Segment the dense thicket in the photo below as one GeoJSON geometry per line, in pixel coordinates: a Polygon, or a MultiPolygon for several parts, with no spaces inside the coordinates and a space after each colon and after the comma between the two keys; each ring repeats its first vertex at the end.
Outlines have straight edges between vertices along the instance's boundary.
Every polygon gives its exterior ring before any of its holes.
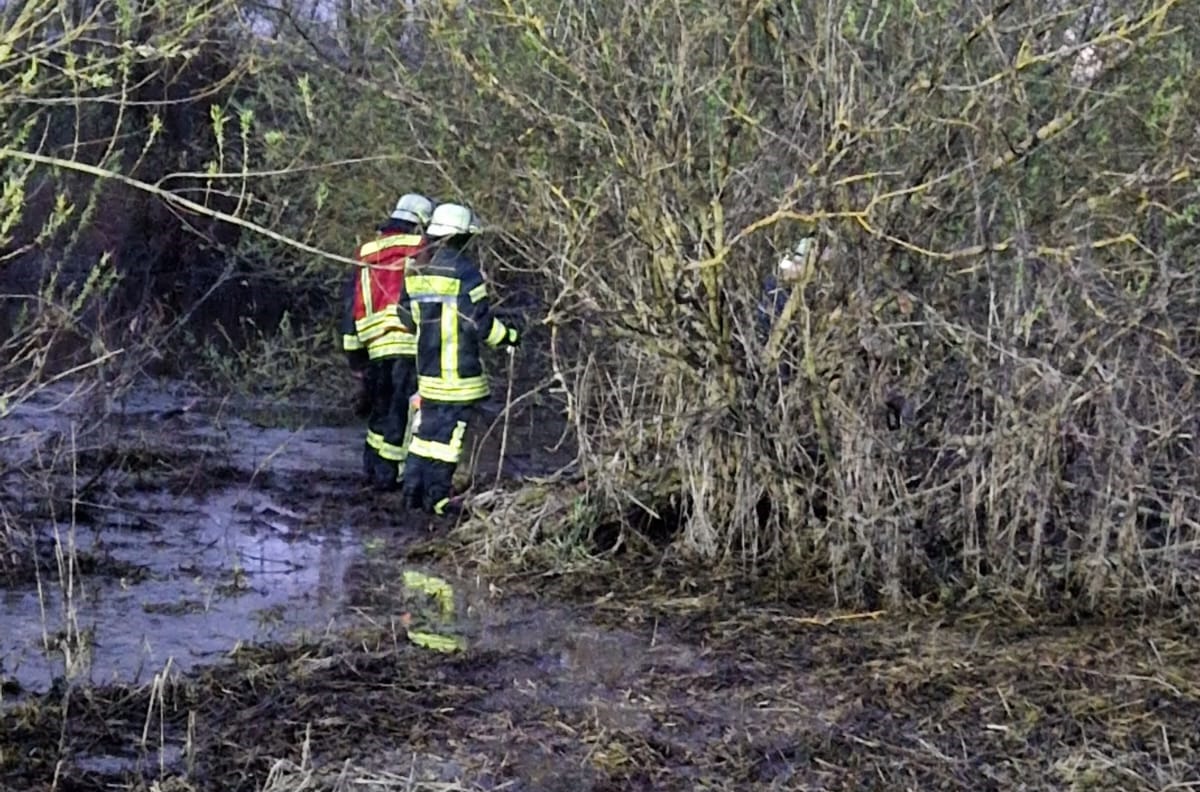
{"type": "MultiPolygon", "coordinates": [[[[176,140],[151,132],[166,103],[104,128],[124,157],[93,158],[61,143],[54,155],[134,174],[170,194],[138,199],[178,210],[183,197],[241,220],[236,237],[219,237],[227,223],[201,223],[235,276],[242,261],[285,298],[313,350],[332,347],[328,314],[344,264],[314,251],[343,255],[400,193],[412,187],[470,202],[500,231],[487,262],[497,281],[534,283],[545,298],[538,341],[550,351],[546,373],[564,388],[588,484],[586,513],[594,518],[675,504],[685,520],[678,547],[700,558],[800,570],[846,601],[992,586],[1027,593],[1177,599],[1197,582],[1196,323],[1200,295],[1193,261],[1200,199],[1196,189],[1198,4],[1193,0],[1098,0],[1086,3],[753,2],[483,0],[338,8],[195,6],[209,21],[215,91],[187,100],[176,140]],[[830,253],[802,277],[770,329],[756,324],[763,277],[784,249],[811,232],[830,253]]],[[[530,510],[527,500],[503,512],[507,540],[488,547],[517,550],[562,530],[552,509],[530,510]]],[[[15,88],[28,68],[18,47],[4,52],[5,104],[44,124],[57,111],[15,88]]],[[[8,174],[46,171],[11,152],[47,149],[13,114],[4,129],[8,174]]],[[[127,273],[182,282],[196,270],[163,255],[122,257],[127,273]]],[[[150,43],[149,72],[166,85],[177,56],[150,43]]],[[[79,85],[56,72],[42,96],[79,96],[79,85]]],[[[181,19],[130,0],[159,33],[181,19]]],[[[105,48],[92,37],[75,45],[90,53],[105,48]]]]}

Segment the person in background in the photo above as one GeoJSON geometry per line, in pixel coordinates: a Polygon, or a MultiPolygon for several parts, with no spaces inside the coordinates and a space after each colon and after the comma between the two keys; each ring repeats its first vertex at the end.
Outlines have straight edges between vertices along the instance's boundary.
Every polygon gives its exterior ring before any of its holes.
{"type": "Polygon", "coordinates": [[[417,390],[420,401],[420,415],[409,447],[404,476],[405,505],[439,515],[461,512],[463,501],[452,492],[453,476],[463,453],[464,439],[471,411],[489,395],[489,384],[481,356],[483,345],[515,347],[519,342],[519,331],[493,316],[484,275],[466,250],[482,228],[471,209],[459,204],[445,203],[435,209],[426,231],[428,246],[410,267],[398,302],[397,314],[401,323],[416,335],[417,390]]]}
{"type": "Polygon", "coordinates": [[[346,284],[346,303],[341,325],[342,343],[351,371],[361,380],[356,414],[366,418],[367,430],[363,453],[363,468],[368,484],[380,491],[398,490],[403,476],[408,433],[411,423],[410,402],[416,390],[416,337],[400,323],[395,308],[404,283],[406,264],[424,248],[423,227],[430,221],[434,208],[433,202],[422,194],[410,193],[402,196],[385,222],[378,227],[376,238],[360,245],[354,255],[360,266],[355,267],[346,284]]]}
{"type": "MultiPolygon", "coordinates": [[[[769,341],[776,324],[781,318],[793,290],[807,268],[813,266],[817,257],[817,239],[812,236],[805,236],[783,255],[772,272],[765,277],[758,307],[758,335],[765,348],[769,341]]],[[[786,383],[792,380],[794,359],[785,353],[777,362],[780,381],[786,383]]]]}
{"type": "Polygon", "coordinates": [[[811,258],[815,254],[816,238],[806,235],[781,257],[775,269],[764,279],[763,288],[758,310],[760,331],[765,339],[782,313],[793,288],[811,258]]]}

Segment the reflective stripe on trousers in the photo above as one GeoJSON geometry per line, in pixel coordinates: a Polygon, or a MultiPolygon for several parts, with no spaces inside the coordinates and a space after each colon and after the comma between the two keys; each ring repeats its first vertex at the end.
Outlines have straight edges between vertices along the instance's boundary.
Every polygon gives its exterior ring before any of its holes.
{"type": "Polygon", "coordinates": [[[399,446],[387,443],[381,434],[368,430],[366,437],[366,443],[371,448],[382,458],[389,461],[398,462],[402,462],[406,459],[407,451],[403,446],[399,446]]]}
{"type": "Polygon", "coordinates": [[[466,421],[457,421],[448,444],[416,437],[410,441],[409,452],[416,456],[456,465],[460,461],[463,448],[463,441],[467,427],[466,421]]]}

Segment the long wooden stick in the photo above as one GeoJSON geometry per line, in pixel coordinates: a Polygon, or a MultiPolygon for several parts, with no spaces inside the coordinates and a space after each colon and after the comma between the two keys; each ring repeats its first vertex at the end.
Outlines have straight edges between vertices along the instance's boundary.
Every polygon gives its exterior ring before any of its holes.
{"type": "Polygon", "coordinates": [[[508,355],[507,374],[508,378],[500,450],[494,487],[498,487],[501,477],[507,445],[507,441],[512,405],[512,394],[514,379],[515,350],[510,346],[505,349],[508,355]]]}

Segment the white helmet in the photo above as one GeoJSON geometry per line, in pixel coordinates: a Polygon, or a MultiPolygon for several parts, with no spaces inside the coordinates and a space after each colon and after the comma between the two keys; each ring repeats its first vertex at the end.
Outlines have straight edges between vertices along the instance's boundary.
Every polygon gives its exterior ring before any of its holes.
{"type": "Polygon", "coordinates": [[[430,237],[441,237],[479,233],[482,229],[478,219],[470,209],[460,204],[442,203],[434,210],[429,224],[426,230],[426,235],[430,237]]]}
{"type": "Polygon", "coordinates": [[[390,216],[393,219],[416,223],[423,225],[429,223],[434,209],[433,202],[428,198],[420,194],[410,193],[402,196],[399,200],[390,216]]]}
{"type": "Polygon", "coordinates": [[[778,262],[778,268],[783,275],[797,274],[802,266],[806,264],[815,247],[816,240],[812,236],[803,238],[778,262]]]}

